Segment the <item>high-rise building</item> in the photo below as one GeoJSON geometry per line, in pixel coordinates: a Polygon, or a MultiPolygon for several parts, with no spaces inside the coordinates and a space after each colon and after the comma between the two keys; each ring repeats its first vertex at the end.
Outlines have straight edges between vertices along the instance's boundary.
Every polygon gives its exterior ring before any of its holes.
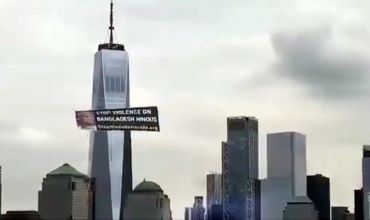
{"type": "Polygon", "coordinates": [[[301,197],[295,197],[290,201],[287,204],[283,212],[283,220],[317,220],[317,212],[312,202],[308,197],[304,196],[299,196],[301,197]]]}
{"type": "Polygon", "coordinates": [[[2,212],[2,168],[0,165],[0,216],[2,212]]]}
{"type": "Polygon", "coordinates": [[[223,183],[223,198],[224,220],[237,220],[241,219],[248,220],[260,219],[259,191],[258,170],[258,122],[256,118],[252,117],[245,117],[231,117],[227,118],[227,142],[223,142],[222,147],[222,161],[223,183]]]}
{"type": "Polygon", "coordinates": [[[364,220],[370,220],[370,205],[369,200],[370,202],[370,145],[365,145],[364,147],[363,145],[363,150],[362,169],[363,197],[363,206],[364,216],[364,220]]]}
{"type": "MultiPolygon", "coordinates": [[[[94,203],[94,212],[93,214],[95,219],[113,219],[115,220],[123,218],[123,208],[125,199],[132,190],[132,173],[131,150],[131,135],[129,131],[92,131],[90,141],[89,170],[89,176],[95,180],[94,203]]],[[[92,110],[104,109],[125,108],[129,107],[130,100],[129,97],[130,90],[129,81],[129,62],[128,55],[123,45],[119,44],[113,43],[113,3],[111,3],[110,36],[109,43],[99,45],[98,50],[95,55],[93,81],[92,110]]]]}
{"type": "Polygon", "coordinates": [[[190,207],[186,207],[185,210],[185,216],[184,220],[193,220],[191,218],[192,208],[190,207]]]}
{"type": "Polygon", "coordinates": [[[286,177],[291,179],[293,183],[293,193],[295,197],[302,196],[306,196],[306,140],[304,135],[296,132],[284,132],[280,133],[267,134],[267,178],[284,178],[286,177]]]}
{"type": "Polygon", "coordinates": [[[338,206],[334,206],[336,207],[332,207],[332,220],[346,220],[345,218],[347,214],[351,213],[350,212],[348,209],[348,207],[338,206]]]}
{"type": "Polygon", "coordinates": [[[204,220],[205,216],[205,209],[203,205],[203,197],[201,196],[196,196],[194,199],[194,203],[192,208],[191,211],[191,220],[204,220]]]}
{"type": "Polygon", "coordinates": [[[170,200],[159,185],[151,181],[145,180],[135,187],[132,193],[128,194],[124,209],[124,219],[131,220],[172,220],[171,213],[170,204],[170,200]]]}
{"type": "Polygon", "coordinates": [[[318,212],[318,220],[330,220],[330,179],[324,176],[317,174],[318,175],[307,176],[307,195],[312,201],[315,207],[318,212]]]}
{"type": "Polygon", "coordinates": [[[295,197],[299,197],[306,196],[306,143],[305,136],[302,134],[294,132],[285,132],[281,133],[267,134],[267,179],[261,180],[261,219],[268,220],[278,220],[283,218],[283,211],[287,203],[288,202],[295,197]]]}
{"type": "Polygon", "coordinates": [[[46,220],[59,219],[89,219],[89,178],[72,167],[68,164],[65,164],[47,174],[42,183],[42,188],[39,192],[38,210],[41,218],[46,220]]]}
{"type": "Polygon", "coordinates": [[[354,213],[348,213],[344,214],[344,220],[355,220],[355,216],[354,213]]]}
{"type": "Polygon", "coordinates": [[[363,189],[359,189],[354,191],[354,210],[355,220],[363,220],[364,213],[363,212],[363,189]]]}
{"type": "Polygon", "coordinates": [[[223,209],[222,204],[217,204],[219,205],[212,205],[210,210],[211,211],[207,213],[208,215],[208,220],[223,220],[223,209]]]}
{"type": "Polygon", "coordinates": [[[210,215],[211,211],[213,205],[221,205],[222,203],[222,174],[218,174],[214,173],[216,174],[208,174],[207,177],[207,218],[210,219],[210,215]]]}

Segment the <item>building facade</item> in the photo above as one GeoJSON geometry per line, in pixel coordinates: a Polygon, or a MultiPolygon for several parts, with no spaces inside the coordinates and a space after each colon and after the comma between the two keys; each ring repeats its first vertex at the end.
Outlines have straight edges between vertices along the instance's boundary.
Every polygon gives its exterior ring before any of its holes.
{"type": "Polygon", "coordinates": [[[41,218],[45,220],[62,219],[68,219],[85,220],[89,218],[90,203],[89,178],[85,175],[79,172],[68,164],[64,164],[46,175],[42,183],[42,188],[39,192],[38,208],[41,218]]]}
{"type": "Polygon", "coordinates": [[[2,212],[2,168],[0,165],[0,215],[2,212]]]}
{"type": "MultiPolygon", "coordinates": [[[[95,219],[111,219],[115,220],[124,218],[122,212],[125,199],[132,190],[132,173],[131,150],[131,135],[129,131],[92,131],[90,137],[89,172],[90,177],[95,180],[94,202],[95,206],[93,215],[95,219]]],[[[123,45],[113,43],[113,22],[112,11],[113,6],[111,3],[111,24],[110,28],[111,32],[109,43],[99,45],[98,51],[95,55],[93,79],[92,110],[122,108],[128,108],[130,105],[129,64],[129,60],[128,55],[123,45]]]]}
{"type": "Polygon", "coordinates": [[[307,176],[307,196],[310,198],[318,212],[318,219],[321,220],[330,220],[330,206],[331,208],[330,201],[330,179],[327,177],[320,175],[316,174],[318,175],[307,176]]]}
{"type": "Polygon", "coordinates": [[[332,207],[332,220],[347,220],[345,219],[346,215],[350,214],[350,210],[349,212],[348,207],[338,206],[334,206],[336,207],[332,207]]]}
{"type": "Polygon", "coordinates": [[[210,219],[210,215],[211,211],[213,205],[222,205],[222,174],[220,174],[214,173],[216,174],[208,174],[207,177],[207,218],[210,219]]]}
{"type": "Polygon", "coordinates": [[[208,220],[223,220],[223,209],[222,204],[217,204],[219,205],[212,205],[210,211],[208,212],[207,213],[208,220]]]}
{"type": "Polygon", "coordinates": [[[364,219],[363,207],[363,189],[359,189],[354,191],[354,208],[355,220],[362,220],[364,219]]]}
{"type": "Polygon", "coordinates": [[[281,220],[283,217],[283,211],[287,203],[288,202],[295,197],[302,197],[306,196],[306,189],[307,185],[306,178],[306,141],[304,135],[296,132],[284,132],[280,133],[267,134],[267,178],[262,180],[261,181],[261,219],[266,220],[281,220]]]}
{"type": "Polygon", "coordinates": [[[172,220],[170,205],[170,200],[166,194],[165,195],[163,191],[159,185],[153,182],[144,180],[134,189],[132,193],[128,194],[128,195],[124,209],[124,219],[131,220],[172,220]]]}
{"type": "Polygon", "coordinates": [[[301,197],[295,197],[290,201],[287,204],[283,212],[283,220],[316,220],[318,219],[317,212],[312,202],[309,198],[304,196],[299,196],[301,197]]]}
{"type": "Polygon", "coordinates": [[[185,215],[184,220],[191,220],[191,218],[192,208],[190,207],[186,207],[185,210],[185,215]]]}
{"type": "Polygon", "coordinates": [[[362,170],[363,196],[363,206],[364,216],[364,220],[370,220],[370,173],[370,145],[365,145],[363,148],[362,170]]]}
{"type": "Polygon", "coordinates": [[[203,203],[203,197],[201,196],[196,196],[194,199],[194,203],[192,208],[191,211],[191,220],[204,220],[205,218],[205,209],[203,203]]]}
{"type": "Polygon", "coordinates": [[[293,194],[295,197],[302,196],[306,196],[306,188],[307,190],[306,181],[306,140],[305,135],[295,132],[284,132],[280,133],[267,134],[267,178],[288,178],[292,180],[293,186],[293,194]]]}
{"type": "Polygon", "coordinates": [[[260,218],[259,192],[258,169],[258,122],[256,118],[243,116],[241,117],[231,117],[227,118],[227,142],[222,142],[222,162],[223,184],[223,206],[224,220],[237,220],[241,219],[252,220],[260,218]]]}

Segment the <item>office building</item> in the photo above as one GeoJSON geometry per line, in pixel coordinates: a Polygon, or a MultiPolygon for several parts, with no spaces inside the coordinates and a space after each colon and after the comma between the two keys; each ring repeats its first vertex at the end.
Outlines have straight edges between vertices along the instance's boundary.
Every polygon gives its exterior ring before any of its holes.
{"type": "Polygon", "coordinates": [[[334,206],[336,207],[332,207],[332,220],[345,220],[346,215],[350,213],[350,210],[349,212],[348,207],[338,206],[334,206]]]}
{"type": "MultiPolygon", "coordinates": [[[[93,215],[95,219],[122,219],[123,215],[123,207],[125,199],[132,190],[132,173],[131,150],[131,135],[129,131],[109,131],[105,132],[101,131],[92,131],[90,139],[89,172],[90,177],[95,179],[95,206],[93,215]]],[[[109,43],[100,44],[95,56],[93,80],[92,107],[93,110],[103,109],[126,108],[130,106],[129,65],[129,58],[124,46],[113,42],[113,5],[111,2],[110,37],[109,43]]]]}
{"type": "Polygon", "coordinates": [[[219,174],[215,173],[213,174],[208,174],[207,177],[207,218],[209,219],[211,211],[213,205],[221,205],[222,203],[222,174],[219,174]]]}
{"type": "Polygon", "coordinates": [[[223,208],[221,204],[217,205],[212,205],[210,211],[208,212],[207,213],[208,220],[223,220],[223,208]]]}
{"type": "Polygon", "coordinates": [[[310,198],[318,212],[318,219],[321,220],[330,220],[330,179],[324,176],[318,174],[311,176],[307,176],[307,196],[310,198]]]}
{"type": "Polygon", "coordinates": [[[260,185],[258,178],[258,122],[256,118],[250,117],[229,117],[227,120],[227,142],[222,142],[222,162],[223,184],[223,208],[224,220],[237,220],[241,219],[250,220],[260,219],[259,189],[260,185]]]}
{"type": "Polygon", "coordinates": [[[124,219],[131,220],[172,220],[171,213],[170,204],[170,200],[167,195],[163,192],[162,188],[155,182],[149,181],[144,180],[134,189],[132,193],[128,194],[127,200],[124,209],[124,219]]]}
{"type": "Polygon", "coordinates": [[[46,219],[42,219],[37,211],[7,211],[5,214],[1,215],[1,220],[48,220],[46,219]]]}
{"type": "Polygon", "coordinates": [[[346,213],[344,216],[344,220],[355,220],[355,216],[354,213],[346,213]]]}
{"type": "Polygon", "coordinates": [[[2,212],[2,168],[0,165],[0,216],[2,212]]]}
{"type": "Polygon", "coordinates": [[[46,220],[59,219],[89,219],[89,178],[68,164],[65,164],[47,174],[42,183],[42,188],[39,192],[38,210],[41,218],[46,220]]]}
{"type": "Polygon", "coordinates": [[[354,191],[354,210],[355,220],[363,220],[364,213],[363,212],[363,190],[361,189],[359,189],[354,191]]]}
{"type": "Polygon", "coordinates": [[[300,197],[295,197],[290,201],[287,204],[283,212],[283,220],[317,220],[317,213],[314,206],[312,202],[308,197],[302,196],[300,197]]]}
{"type": "Polygon", "coordinates": [[[306,141],[304,135],[296,132],[285,132],[281,133],[267,134],[267,178],[262,180],[261,181],[261,219],[266,220],[281,220],[283,217],[283,211],[289,201],[295,197],[305,197],[307,184],[306,179],[306,141]]]}
{"type": "Polygon", "coordinates": [[[203,203],[203,197],[201,196],[196,196],[194,199],[194,203],[192,208],[191,211],[191,220],[204,220],[205,218],[205,209],[203,203]]]}
{"type": "Polygon", "coordinates": [[[185,210],[185,216],[184,220],[191,220],[191,218],[192,208],[190,207],[186,207],[185,210]]]}
{"type": "Polygon", "coordinates": [[[284,132],[280,133],[267,134],[267,178],[288,178],[292,180],[293,192],[294,197],[302,196],[306,196],[306,139],[304,135],[296,132],[284,132]]]}
{"type": "Polygon", "coordinates": [[[363,197],[363,201],[364,219],[366,220],[370,220],[370,211],[369,213],[370,207],[370,202],[369,204],[370,196],[370,145],[365,145],[364,147],[363,145],[363,150],[362,169],[363,197]]]}

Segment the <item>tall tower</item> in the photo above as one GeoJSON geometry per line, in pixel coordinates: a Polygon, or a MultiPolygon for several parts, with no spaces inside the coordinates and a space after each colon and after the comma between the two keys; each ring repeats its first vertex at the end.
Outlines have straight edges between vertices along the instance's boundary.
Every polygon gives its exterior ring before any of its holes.
{"type": "Polygon", "coordinates": [[[261,181],[261,219],[266,219],[283,220],[283,211],[289,201],[290,201],[295,197],[302,197],[306,196],[307,187],[306,168],[306,139],[305,135],[295,132],[284,132],[280,133],[267,134],[267,178],[262,180],[261,181]]]}
{"type": "Polygon", "coordinates": [[[222,204],[222,174],[212,173],[214,174],[208,174],[207,177],[207,211],[208,213],[211,209],[212,205],[218,205],[222,204]]]}
{"type": "Polygon", "coordinates": [[[0,165],[0,216],[2,212],[2,168],[0,165]]]}
{"type": "Polygon", "coordinates": [[[327,177],[318,174],[311,176],[307,176],[307,195],[312,201],[314,205],[318,212],[318,220],[330,220],[330,179],[327,177]]]}
{"type": "MultiPolygon", "coordinates": [[[[131,150],[131,135],[129,131],[92,131],[90,137],[89,174],[95,183],[94,192],[94,219],[112,219],[114,220],[123,219],[123,213],[124,202],[128,193],[132,191],[132,173],[131,150]]],[[[113,42],[113,33],[114,29],[113,22],[113,2],[111,2],[110,21],[109,29],[110,33],[109,43],[100,44],[95,55],[93,79],[92,110],[103,109],[128,108],[130,103],[129,94],[129,62],[128,55],[123,45],[119,44],[113,42]]]]}
{"type": "Polygon", "coordinates": [[[364,147],[363,145],[363,150],[362,169],[363,189],[363,205],[364,219],[366,220],[370,220],[370,173],[370,145],[365,145],[364,147]]]}
{"type": "Polygon", "coordinates": [[[229,117],[227,120],[227,142],[223,142],[222,147],[223,198],[224,220],[237,220],[241,219],[246,220],[254,220],[260,218],[260,196],[258,174],[258,122],[255,117],[229,117]]]}

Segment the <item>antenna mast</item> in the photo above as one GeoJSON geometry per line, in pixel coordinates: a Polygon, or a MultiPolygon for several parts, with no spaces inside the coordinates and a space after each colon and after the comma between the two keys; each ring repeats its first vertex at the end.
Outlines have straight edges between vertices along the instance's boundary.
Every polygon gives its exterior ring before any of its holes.
{"type": "Polygon", "coordinates": [[[110,37],[109,44],[113,44],[113,33],[114,29],[113,22],[113,0],[111,0],[110,9],[110,24],[109,28],[110,32],[110,37]]]}

